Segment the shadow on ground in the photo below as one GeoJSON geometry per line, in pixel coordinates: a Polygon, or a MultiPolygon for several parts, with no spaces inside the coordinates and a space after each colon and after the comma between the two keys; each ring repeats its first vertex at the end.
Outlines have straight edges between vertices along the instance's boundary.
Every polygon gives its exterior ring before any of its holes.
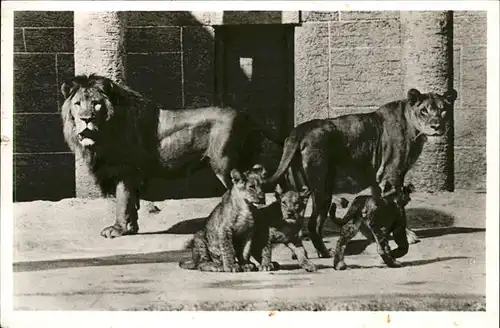
{"type": "Polygon", "coordinates": [[[152,232],[138,233],[143,235],[154,234],[193,234],[202,229],[203,229],[205,223],[207,218],[205,216],[200,218],[188,219],[189,220],[182,221],[172,226],[168,229],[162,231],[152,232]]]}
{"type": "MultiPolygon", "coordinates": [[[[451,256],[449,257],[439,257],[432,259],[428,259],[409,261],[404,261],[404,258],[400,261],[403,267],[410,267],[421,266],[430,264],[440,262],[458,259],[466,259],[470,257],[462,256],[451,256]]],[[[350,269],[360,269],[383,268],[388,268],[387,265],[381,263],[380,265],[372,265],[362,266],[355,264],[347,264],[347,268],[350,269]]]]}
{"type": "MultiPolygon", "coordinates": [[[[415,229],[426,228],[451,227],[455,221],[453,216],[438,210],[433,209],[415,208],[410,208],[406,211],[410,229],[415,229]]],[[[182,221],[172,226],[166,230],[153,232],[139,233],[140,234],[193,234],[202,229],[206,220],[206,217],[201,217],[182,221]]],[[[338,227],[329,219],[325,224],[323,232],[323,236],[339,236],[338,227]]],[[[462,231],[459,229],[468,229],[466,228],[460,228],[456,231],[447,229],[445,234],[456,233],[463,233],[469,231],[462,231]]],[[[419,236],[420,237],[424,238],[427,236],[419,236]]],[[[310,218],[306,218],[307,221],[310,218]]]]}
{"type": "Polygon", "coordinates": [[[13,272],[24,272],[50,270],[66,268],[89,267],[119,265],[138,264],[161,263],[167,263],[178,262],[185,259],[189,259],[191,255],[191,252],[187,250],[172,250],[174,251],[169,251],[135,254],[128,254],[91,258],[66,259],[58,260],[54,260],[17,262],[13,264],[13,272]]]}
{"type": "MultiPolygon", "coordinates": [[[[436,237],[453,234],[462,234],[480,232],[484,232],[486,229],[482,228],[456,227],[444,227],[440,228],[436,228],[422,229],[415,231],[418,237],[422,239],[436,237]]],[[[372,243],[365,239],[356,239],[349,242],[345,250],[345,255],[356,255],[360,254],[372,243]]],[[[338,235],[338,233],[334,233],[329,236],[338,235]]]]}

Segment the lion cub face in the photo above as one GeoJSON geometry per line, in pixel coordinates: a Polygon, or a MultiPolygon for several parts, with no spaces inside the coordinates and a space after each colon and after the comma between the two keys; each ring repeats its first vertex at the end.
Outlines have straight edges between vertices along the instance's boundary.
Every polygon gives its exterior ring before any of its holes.
{"type": "Polygon", "coordinates": [[[281,211],[283,218],[286,222],[290,224],[294,224],[301,223],[303,217],[302,215],[307,205],[308,200],[310,195],[310,192],[307,187],[304,186],[300,192],[293,191],[291,190],[284,192],[280,185],[278,184],[275,190],[275,197],[277,201],[280,205],[281,211]]]}
{"type": "Polygon", "coordinates": [[[266,172],[265,168],[257,163],[251,170],[245,171],[242,175],[238,170],[234,169],[230,172],[231,177],[233,184],[233,189],[237,192],[241,199],[245,201],[248,204],[256,205],[260,205],[265,204],[265,194],[262,188],[262,184],[265,178],[266,172]]]}
{"type": "Polygon", "coordinates": [[[453,109],[453,104],[457,97],[457,92],[453,90],[442,95],[431,93],[421,94],[417,89],[410,89],[407,96],[409,105],[411,106],[416,122],[414,122],[416,128],[424,134],[430,136],[440,136],[446,134],[447,128],[446,129],[449,114],[453,109]]]}
{"type": "Polygon", "coordinates": [[[77,76],[70,82],[65,83],[60,87],[65,99],[64,105],[69,113],[70,118],[73,122],[76,135],[79,143],[85,148],[94,146],[99,138],[100,129],[105,121],[109,120],[113,112],[113,107],[106,93],[111,90],[113,85],[111,81],[105,78],[93,76],[88,77],[82,76],[77,76]]]}

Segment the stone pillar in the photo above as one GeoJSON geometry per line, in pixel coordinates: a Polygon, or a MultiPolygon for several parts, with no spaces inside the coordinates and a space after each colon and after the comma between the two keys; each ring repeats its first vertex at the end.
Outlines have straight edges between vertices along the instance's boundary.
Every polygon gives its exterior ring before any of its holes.
{"type": "MultiPolygon", "coordinates": [[[[126,22],[126,12],[77,12],[74,13],[74,47],[75,75],[95,73],[119,82],[125,82],[126,55],[124,42],[125,38],[126,22]]],[[[102,195],[81,159],[77,155],[75,162],[76,197],[98,197],[102,195]]]]}
{"type": "MultiPolygon", "coordinates": [[[[411,88],[415,88],[423,93],[432,92],[442,94],[449,90],[453,89],[453,13],[449,11],[425,11],[423,12],[401,12],[402,48],[402,59],[404,86],[405,93],[411,88]]],[[[449,113],[449,133],[439,137],[429,137],[426,143],[418,161],[408,174],[405,182],[412,182],[419,191],[454,191],[454,140],[453,113],[449,113]]]]}

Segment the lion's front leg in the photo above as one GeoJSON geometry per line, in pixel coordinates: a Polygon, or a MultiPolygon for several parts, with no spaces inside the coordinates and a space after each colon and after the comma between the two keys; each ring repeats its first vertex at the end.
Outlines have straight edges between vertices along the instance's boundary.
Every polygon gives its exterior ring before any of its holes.
{"type": "Polygon", "coordinates": [[[136,234],[138,231],[138,220],[137,205],[138,199],[137,188],[129,181],[121,181],[117,184],[116,191],[116,219],[114,225],[104,228],[101,233],[101,236],[108,238],[115,238],[123,235],[136,234]]]}
{"type": "Polygon", "coordinates": [[[406,215],[405,206],[402,202],[401,197],[397,197],[396,202],[397,206],[400,213],[400,217],[402,225],[404,225],[406,230],[406,238],[408,242],[408,244],[415,244],[419,242],[420,240],[414,231],[410,230],[407,226],[407,219],[406,215]]]}

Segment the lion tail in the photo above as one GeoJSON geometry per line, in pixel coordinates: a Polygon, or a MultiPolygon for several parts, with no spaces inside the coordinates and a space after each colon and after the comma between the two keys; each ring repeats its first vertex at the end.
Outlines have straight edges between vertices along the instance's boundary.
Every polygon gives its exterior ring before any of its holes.
{"type": "Polygon", "coordinates": [[[266,180],[265,185],[272,185],[276,183],[283,175],[289,167],[299,147],[299,141],[297,137],[296,133],[292,132],[289,137],[286,138],[284,144],[283,153],[278,167],[272,176],[266,180]]]}

